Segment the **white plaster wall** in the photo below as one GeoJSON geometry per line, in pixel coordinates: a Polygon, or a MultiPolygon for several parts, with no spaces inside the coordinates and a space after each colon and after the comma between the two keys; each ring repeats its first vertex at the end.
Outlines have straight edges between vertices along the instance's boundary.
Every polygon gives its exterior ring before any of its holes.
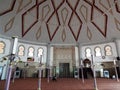
{"type": "MultiPolygon", "coordinates": [[[[82,58],[83,59],[87,58],[85,56],[85,50],[87,47],[91,48],[93,57],[93,60],[95,62],[106,62],[113,61],[114,57],[117,57],[117,52],[115,42],[108,42],[110,43],[105,43],[93,45],[90,45],[82,46],[82,52],[81,50],[82,58]],[[112,48],[112,52],[113,52],[112,56],[105,56],[104,49],[104,48],[106,45],[110,45],[112,48]],[[95,57],[95,53],[94,49],[97,45],[98,46],[101,48],[102,56],[98,57],[95,57]],[[101,58],[104,56],[106,58],[101,58]]],[[[91,61],[92,59],[91,57],[88,57],[91,61]]]]}
{"type": "Polygon", "coordinates": [[[33,47],[34,48],[34,52],[33,59],[34,57],[34,62],[39,62],[38,58],[39,60],[39,58],[37,54],[39,52],[37,52],[39,48],[43,48],[44,52],[43,53],[43,58],[42,56],[43,63],[46,63],[47,49],[47,47],[45,46],[39,45],[35,45],[31,43],[32,44],[28,43],[23,43],[19,42],[18,45],[19,48],[19,45],[23,45],[25,48],[25,52],[24,50],[25,54],[24,56],[20,56],[21,60],[25,62],[27,62],[27,57],[29,57],[28,54],[28,49],[29,47],[33,47]]]}
{"type": "MultiPolygon", "coordinates": [[[[44,51],[42,59],[43,59],[43,63],[46,63],[47,49],[48,48],[44,45],[37,45],[30,43],[26,43],[18,42],[18,47],[20,45],[24,45],[25,49],[25,55],[23,56],[19,56],[23,62],[27,62],[28,52],[28,48],[31,46],[35,49],[34,54],[34,59],[35,61],[33,62],[38,62],[38,58],[37,53],[38,48],[41,48],[39,47],[43,48],[44,51]]],[[[10,54],[11,52],[11,43],[12,45],[11,39],[6,38],[2,37],[0,37],[0,41],[4,41],[6,46],[5,47],[5,53],[4,54],[0,54],[0,60],[2,60],[2,56],[3,57],[10,54]]],[[[6,61],[2,62],[0,62],[0,66],[4,66],[3,70],[2,79],[1,77],[2,80],[6,79],[7,70],[8,64],[8,62],[6,61]]],[[[15,54],[18,54],[18,50],[17,48],[17,53],[15,54]]]]}
{"type": "MultiPolygon", "coordinates": [[[[0,37],[0,41],[3,41],[5,44],[5,52],[2,54],[0,54],[0,60],[2,60],[2,56],[3,57],[10,54],[11,43],[9,39],[1,38],[0,37]]],[[[4,62],[0,62],[0,66],[4,66],[3,71],[2,77],[1,78],[2,80],[6,79],[7,69],[7,62],[9,61],[2,61],[4,62]]]]}

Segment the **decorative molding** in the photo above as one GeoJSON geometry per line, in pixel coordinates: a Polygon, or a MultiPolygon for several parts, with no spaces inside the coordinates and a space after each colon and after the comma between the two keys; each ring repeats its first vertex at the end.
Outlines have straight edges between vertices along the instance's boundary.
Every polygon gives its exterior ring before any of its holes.
{"type": "Polygon", "coordinates": [[[37,31],[36,36],[37,41],[40,37],[41,35],[41,27],[42,27],[41,25],[37,31]]]}
{"type": "Polygon", "coordinates": [[[92,37],[92,34],[88,26],[87,27],[87,36],[90,41],[92,37]]]}
{"type": "Polygon", "coordinates": [[[54,9],[53,13],[52,13],[48,19],[46,24],[47,28],[50,41],[52,41],[53,38],[58,30],[59,26],[60,26],[60,22],[59,18],[58,13],[57,11],[64,2],[64,1],[59,4],[57,8],[55,8],[55,4],[54,1],[51,1],[54,9]],[[54,31],[52,35],[49,27],[49,24],[48,24],[54,15],[56,16],[56,19],[58,23],[58,25],[56,25],[56,29],[55,27],[54,31]]]}
{"type": "Polygon", "coordinates": [[[9,31],[12,27],[14,22],[15,17],[12,18],[6,23],[4,31],[5,32],[9,31]]]}
{"type": "Polygon", "coordinates": [[[93,39],[92,36],[91,29],[90,27],[94,26],[98,32],[100,32],[106,39],[108,26],[107,24],[109,24],[108,20],[109,18],[109,14],[111,14],[113,16],[114,22],[116,26],[115,30],[116,29],[120,31],[120,26],[119,28],[120,23],[119,18],[116,17],[118,16],[120,12],[120,4],[119,6],[120,1],[118,0],[110,1],[112,0],[105,0],[107,1],[101,0],[98,1],[94,0],[82,0],[84,1],[79,0],[75,0],[73,4],[71,0],[29,0],[23,1],[25,0],[18,0],[20,1],[15,0],[11,0],[10,2],[9,0],[9,5],[2,10],[1,9],[0,16],[1,16],[5,14],[10,14],[8,21],[6,21],[2,24],[0,25],[3,25],[5,34],[8,31],[13,29],[13,25],[15,25],[14,20],[17,18],[20,23],[21,27],[22,37],[23,37],[31,30],[33,30],[33,28],[36,24],[38,25],[39,24],[38,22],[42,23],[42,22],[46,23],[40,25],[38,30],[35,30],[36,37],[34,38],[37,40],[40,38],[42,33],[43,27],[47,32],[49,40],[52,41],[57,34],[58,30],[61,30],[61,37],[59,37],[60,40],[61,38],[64,43],[66,38],[66,31],[66,30],[70,30],[68,31],[67,32],[71,33],[73,37],[72,38],[76,41],[78,41],[82,27],[83,26],[87,27],[87,31],[86,36],[89,40],[93,39]],[[28,16],[33,17],[33,21],[32,19],[31,22],[28,22],[29,18],[28,16]],[[15,17],[12,18],[11,15],[12,14],[16,13],[15,17]],[[116,9],[117,15],[112,11],[115,9],[116,9]],[[62,30],[58,28],[60,27],[67,28],[62,30]],[[22,12],[23,8],[26,11],[22,12]],[[19,18],[17,17],[21,16],[21,18],[19,18]],[[41,14],[41,20],[40,17],[39,17],[41,14]],[[57,14],[61,14],[61,16],[59,15],[57,14]],[[112,7],[116,6],[115,7],[115,8],[112,7]],[[96,14],[96,18],[95,16],[96,14]]]}
{"type": "Polygon", "coordinates": [[[108,9],[112,7],[111,6],[109,0],[106,0],[108,5],[108,6],[107,8],[106,3],[101,2],[104,0],[99,0],[99,4],[107,10],[110,10],[108,9]]]}
{"type": "Polygon", "coordinates": [[[22,15],[22,37],[24,37],[27,33],[38,21],[38,13],[36,5],[37,3],[28,10],[24,13],[22,15]],[[25,31],[25,20],[24,22],[25,17],[27,14],[29,12],[35,8],[36,10],[36,19],[25,31]]]}
{"type": "Polygon", "coordinates": [[[69,20],[68,25],[70,29],[70,30],[72,33],[76,41],[78,41],[78,40],[80,33],[82,25],[82,22],[79,16],[76,11],[75,11],[79,3],[79,0],[76,2],[75,8],[74,9],[67,0],[66,3],[68,4],[72,11],[72,13],[69,20]],[[78,18],[79,22],[80,22],[79,27],[77,31],[77,36],[71,26],[71,24],[70,24],[72,20],[73,16],[74,15],[78,18]]]}
{"type": "Polygon", "coordinates": [[[35,5],[34,5],[30,8],[24,13],[22,15],[22,37],[24,37],[31,28],[38,22],[39,16],[39,7],[38,9],[39,5],[40,5],[46,1],[46,0],[40,2],[37,0],[36,1],[35,5]],[[36,16],[35,15],[36,20],[29,26],[29,28],[25,30],[24,28],[25,26],[24,25],[24,21],[25,15],[33,9],[35,8],[36,10],[36,14],[35,12],[36,16]]]}
{"type": "Polygon", "coordinates": [[[86,2],[92,5],[95,3],[95,0],[83,0],[86,2]]]}
{"type": "Polygon", "coordinates": [[[0,12],[0,16],[1,16],[12,11],[14,8],[16,1],[17,0],[11,0],[12,2],[12,3],[8,9],[2,12],[0,12]]]}
{"type": "Polygon", "coordinates": [[[42,12],[42,20],[44,20],[50,11],[51,11],[49,5],[45,5],[44,7],[43,5],[42,12]],[[49,11],[47,11],[45,15],[45,12],[47,10],[49,11]]]}
{"type": "Polygon", "coordinates": [[[108,4],[108,7],[104,5],[107,5],[104,3],[102,3],[102,0],[99,0],[99,4],[107,10],[105,11],[108,11],[113,15],[112,7],[109,0],[106,0],[108,4]]]}
{"type": "Polygon", "coordinates": [[[119,30],[120,32],[120,28],[119,25],[120,27],[120,22],[115,18],[114,19],[117,30],[119,30]]]}
{"type": "Polygon", "coordinates": [[[92,9],[91,7],[91,22],[101,33],[104,37],[106,37],[107,27],[108,16],[99,8],[95,5],[95,1],[92,3],[94,4],[92,4],[86,0],[83,0],[90,5],[91,5],[92,9]],[[94,11],[95,9],[100,13],[102,14],[100,15],[104,17],[103,22],[104,20],[104,30],[101,29],[99,25],[98,26],[96,22],[94,22],[94,16],[93,18],[94,14],[94,11]]]}
{"type": "Polygon", "coordinates": [[[116,9],[117,12],[120,13],[120,6],[119,5],[120,1],[118,0],[114,0],[116,9]]]}
{"type": "Polygon", "coordinates": [[[37,4],[37,5],[41,5],[43,3],[47,1],[48,0],[36,0],[37,4]]]}
{"type": "Polygon", "coordinates": [[[27,0],[21,0],[19,2],[18,10],[17,8],[17,13],[24,9],[25,8],[30,4],[32,3],[32,0],[29,0],[28,1],[22,8],[22,6],[24,2],[25,1],[27,1],[27,0]]]}
{"type": "Polygon", "coordinates": [[[86,6],[82,5],[81,6],[79,10],[85,21],[88,22],[88,10],[86,6]],[[87,10],[84,12],[82,12],[82,8],[85,8],[87,10]]]}
{"type": "Polygon", "coordinates": [[[68,16],[68,11],[66,7],[61,10],[61,16],[62,16],[62,20],[64,24],[65,25],[68,16]],[[64,17],[64,15],[66,16],[64,17]],[[66,15],[65,15],[66,14],[66,15]]]}
{"type": "Polygon", "coordinates": [[[66,38],[65,27],[62,32],[62,41],[64,42],[66,38]]]}

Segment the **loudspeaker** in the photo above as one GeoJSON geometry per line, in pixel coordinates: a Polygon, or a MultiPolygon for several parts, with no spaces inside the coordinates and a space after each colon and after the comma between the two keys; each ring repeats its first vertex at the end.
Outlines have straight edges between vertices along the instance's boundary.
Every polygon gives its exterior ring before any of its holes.
{"type": "Polygon", "coordinates": [[[119,56],[115,58],[118,60],[120,60],[120,57],[119,56]]]}

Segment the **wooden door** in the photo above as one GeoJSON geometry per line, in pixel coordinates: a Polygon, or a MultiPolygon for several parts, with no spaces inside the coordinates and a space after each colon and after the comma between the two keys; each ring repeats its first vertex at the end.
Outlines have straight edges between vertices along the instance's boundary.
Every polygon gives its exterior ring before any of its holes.
{"type": "Polygon", "coordinates": [[[59,77],[66,78],[70,77],[70,76],[69,63],[59,63],[59,77]]]}

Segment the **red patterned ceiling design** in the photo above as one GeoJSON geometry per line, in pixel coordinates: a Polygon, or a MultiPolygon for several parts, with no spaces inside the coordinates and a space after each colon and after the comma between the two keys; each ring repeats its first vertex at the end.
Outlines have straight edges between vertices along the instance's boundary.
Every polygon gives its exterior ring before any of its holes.
{"type": "MultiPolygon", "coordinates": [[[[65,39],[66,41],[67,35],[66,33],[68,29],[71,33],[75,41],[78,41],[83,25],[86,25],[86,31],[87,31],[86,35],[90,41],[92,38],[92,34],[91,29],[87,24],[87,23],[91,23],[96,29],[99,32],[105,37],[107,36],[108,24],[108,20],[109,18],[107,13],[105,12],[108,11],[109,11],[112,16],[113,14],[113,12],[111,8],[114,4],[115,6],[116,12],[120,13],[119,0],[114,0],[113,2],[110,0],[105,0],[105,4],[103,0],[72,0],[29,0],[9,0],[11,1],[11,5],[8,6],[5,10],[0,12],[0,16],[6,15],[7,14],[13,11],[17,7],[16,14],[20,14],[21,12],[21,36],[23,37],[28,34],[29,31],[32,30],[33,27],[40,22],[39,28],[36,33],[36,39],[38,40],[41,36],[43,28],[43,23],[45,23],[45,25],[44,25],[47,29],[49,39],[51,42],[54,38],[57,32],[59,32],[61,26],[63,28],[62,31],[61,39],[64,43],[65,39]],[[30,22],[29,23],[29,18],[33,18],[34,19],[30,22]],[[17,6],[14,5],[18,4],[18,8],[17,6]],[[81,6],[81,2],[83,3],[81,6]],[[24,12],[21,11],[24,10],[24,12]],[[112,6],[111,4],[112,2],[112,6]]],[[[4,31],[6,32],[10,30],[14,23],[16,16],[13,16],[5,25],[5,29],[4,31]]],[[[114,16],[115,24],[117,29],[120,30],[119,26],[117,25],[120,25],[120,21],[114,16]]]]}

